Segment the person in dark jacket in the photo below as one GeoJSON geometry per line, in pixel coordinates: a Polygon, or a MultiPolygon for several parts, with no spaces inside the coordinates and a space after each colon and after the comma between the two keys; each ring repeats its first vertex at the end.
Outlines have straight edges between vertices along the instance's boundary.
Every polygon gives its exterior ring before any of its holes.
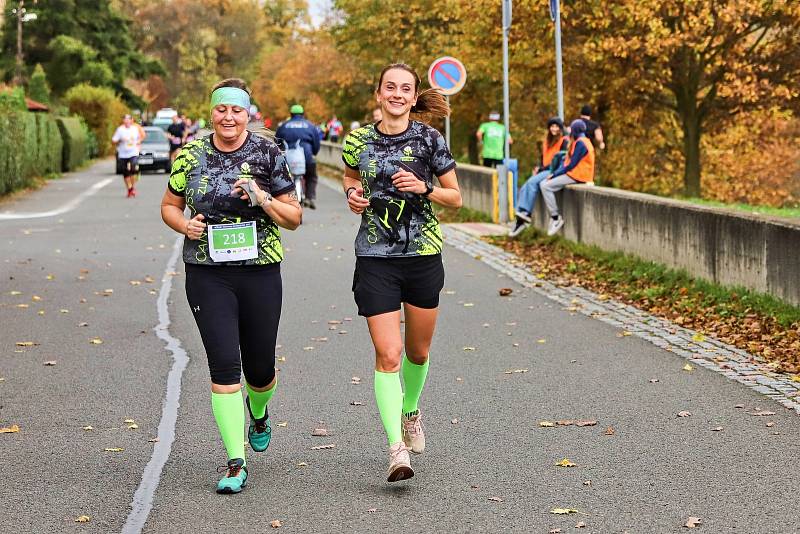
{"type": "Polygon", "coordinates": [[[305,187],[305,197],[303,201],[303,205],[316,210],[315,204],[317,179],[316,163],[314,157],[319,152],[320,142],[317,126],[304,117],[304,108],[299,104],[293,104],[290,109],[291,118],[279,125],[275,135],[276,143],[285,149],[283,142],[291,149],[299,141],[304,150],[306,162],[305,187]]]}

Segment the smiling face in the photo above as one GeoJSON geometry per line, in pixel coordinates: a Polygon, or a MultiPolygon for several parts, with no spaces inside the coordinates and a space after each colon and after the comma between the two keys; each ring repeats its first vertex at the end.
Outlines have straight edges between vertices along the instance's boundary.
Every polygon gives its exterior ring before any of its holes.
{"type": "Polygon", "coordinates": [[[380,86],[376,93],[376,98],[381,110],[383,114],[398,117],[407,116],[410,112],[412,106],[416,104],[416,81],[413,74],[403,69],[397,68],[392,68],[384,73],[380,86]]]}
{"type": "Polygon", "coordinates": [[[561,127],[557,124],[551,124],[549,127],[549,131],[552,136],[556,136],[560,134],[561,132],[561,127]]]}
{"type": "Polygon", "coordinates": [[[235,105],[220,104],[212,109],[212,124],[216,135],[224,141],[231,142],[240,138],[245,131],[249,119],[247,111],[243,108],[235,105]]]}

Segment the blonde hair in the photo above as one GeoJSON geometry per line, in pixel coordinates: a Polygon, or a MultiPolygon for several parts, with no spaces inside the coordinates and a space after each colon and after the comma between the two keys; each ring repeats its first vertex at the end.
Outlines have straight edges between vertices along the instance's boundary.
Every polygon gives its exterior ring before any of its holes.
{"type": "Polygon", "coordinates": [[[376,91],[380,91],[384,75],[389,71],[395,69],[403,70],[412,74],[415,81],[415,92],[417,103],[411,109],[411,113],[418,116],[438,117],[442,118],[450,115],[450,107],[447,100],[437,89],[433,88],[426,89],[420,92],[419,88],[421,84],[421,80],[413,68],[406,64],[402,63],[394,63],[387,66],[381,71],[377,85],[376,91]]]}

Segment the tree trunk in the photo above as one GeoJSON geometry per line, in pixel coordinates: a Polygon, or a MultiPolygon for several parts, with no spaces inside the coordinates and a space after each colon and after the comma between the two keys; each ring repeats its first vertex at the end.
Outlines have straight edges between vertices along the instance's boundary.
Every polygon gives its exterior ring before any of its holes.
{"type": "Polygon", "coordinates": [[[701,174],[700,142],[701,136],[701,121],[696,108],[693,106],[687,115],[683,115],[684,150],[684,159],[685,163],[684,176],[684,194],[689,197],[701,197],[701,184],[700,180],[701,174]]]}

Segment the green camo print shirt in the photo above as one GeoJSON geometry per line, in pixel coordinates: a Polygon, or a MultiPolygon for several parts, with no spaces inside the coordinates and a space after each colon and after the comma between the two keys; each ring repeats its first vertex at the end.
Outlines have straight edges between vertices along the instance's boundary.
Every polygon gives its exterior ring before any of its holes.
{"type": "Polygon", "coordinates": [[[362,220],[355,242],[355,252],[357,256],[399,257],[441,254],[443,242],[442,232],[429,200],[420,194],[398,192],[390,178],[404,165],[411,169],[418,178],[433,186],[433,176],[439,177],[455,168],[456,164],[443,137],[436,129],[417,121],[411,121],[406,132],[394,135],[381,134],[374,124],[367,125],[348,134],[344,141],[343,160],[348,167],[358,171],[361,177],[365,196],[371,203],[362,215],[362,220]]]}
{"type": "Polygon", "coordinates": [[[249,207],[248,202],[230,194],[237,179],[244,178],[253,178],[260,188],[276,196],[292,191],[294,187],[283,153],[273,142],[250,132],[246,141],[240,148],[232,152],[222,152],[214,147],[210,136],[191,142],[184,146],[173,164],[168,186],[171,193],[185,197],[192,218],[199,213],[204,214],[206,224],[235,223],[249,221],[256,221],[258,257],[250,260],[216,263],[210,258],[207,231],[197,240],[184,239],[183,254],[184,262],[192,264],[223,265],[262,265],[280,262],[283,258],[279,226],[259,207],[249,207]]]}

